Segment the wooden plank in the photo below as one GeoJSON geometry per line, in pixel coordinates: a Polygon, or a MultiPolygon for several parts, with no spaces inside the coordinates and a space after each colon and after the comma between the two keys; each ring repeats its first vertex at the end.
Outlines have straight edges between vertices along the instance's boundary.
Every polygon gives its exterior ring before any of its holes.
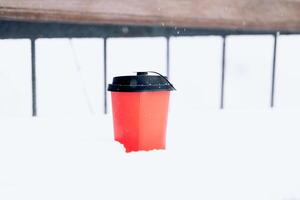
{"type": "Polygon", "coordinates": [[[90,0],[86,1],[78,0],[68,0],[64,1],[50,0],[0,0],[0,19],[4,19],[46,21],[73,22],[79,23],[114,24],[154,25],[187,27],[218,28],[252,30],[258,29],[261,30],[284,30],[295,31],[300,30],[300,0],[179,0],[167,0],[163,1],[159,0],[121,0],[90,0]]]}

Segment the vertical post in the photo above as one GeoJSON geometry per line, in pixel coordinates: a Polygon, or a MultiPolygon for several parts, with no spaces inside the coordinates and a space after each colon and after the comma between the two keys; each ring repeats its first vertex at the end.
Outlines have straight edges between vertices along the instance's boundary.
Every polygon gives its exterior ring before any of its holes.
{"type": "Polygon", "coordinates": [[[277,46],[277,40],[280,34],[280,32],[277,32],[274,36],[274,41],[273,56],[272,71],[272,75],[271,92],[271,98],[270,107],[272,108],[274,107],[275,93],[275,87],[276,71],[276,62],[277,46]]]}
{"type": "Polygon", "coordinates": [[[36,67],[35,50],[35,38],[31,38],[31,76],[32,92],[32,115],[33,117],[37,116],[37,112],[36,99],[36,67]]]}
{"type": "Polygon", "coordinates": [[[170,79],[170,47],[169,40],[170,40],[169,36],[167,37],[166,38],[166,74],[168,79],[170,79]]]}
{"type": "Polygon", "coordinates": [[[104,80],[103,85],[104,83],[104,89],[103,87],[104,91],[104,114],[107,114],[108,113],[107,104],[107,39],[105,36],[104,41],[104,66],[103,70],[104,68],[103,74],[104,72],[104,80]]]}
{"type": "Polygon", "coordinates": [[[221,81],[221,87],[220,104],[220,109],[224,109],[224,97],[225,87],[224,89],[225,83],[225,65],[226,57],[225,59],[226,55],[226,36],[223,36],[222,54],[222,64],[221,81]]]}

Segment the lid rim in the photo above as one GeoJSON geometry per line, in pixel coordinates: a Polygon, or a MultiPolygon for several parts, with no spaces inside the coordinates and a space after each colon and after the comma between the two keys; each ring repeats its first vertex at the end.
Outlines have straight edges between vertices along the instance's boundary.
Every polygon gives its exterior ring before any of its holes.
{"type": "Polygon", "coordinates": [[[168,89],[162,89],[150,90],[146,90],[140,89],[142,90],[109,90],[109,92],[164,92],[162,91],[169,92],[173,90],[168,89]]]}
{"type": "Polygon", "coordinates": [[[143,85],[132,87],[134,86],[126,85],[117,85],[109,84],[108,89],[106,90],[113,92],[127,92],[134,91],[132,92],[145,91],[150,91],[148,92],[155,91],[172,91],[175,89],[168,85],[160,85],[160,87],[157,86],[159,85],[143,85]]]}
{"type": "Polygon", "coordinates": [[[167,78],[161,75],[160,73],[157,77],[157,75],[148,75],[148,72],[137,72],[137,76],[117,76],[113,78],[113,80],[112,84],[109,84],[107,89],[108,91],[117,92],[145,92],[150,91],[148,92],[155,91],[171,91],[176,90],[173,86],[167,79],[167,78]]]}

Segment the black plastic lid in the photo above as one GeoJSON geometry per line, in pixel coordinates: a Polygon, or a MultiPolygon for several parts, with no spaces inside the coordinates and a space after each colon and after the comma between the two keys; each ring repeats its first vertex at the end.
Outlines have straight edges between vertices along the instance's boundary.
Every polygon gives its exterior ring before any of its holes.
{"type": "Polygon", "coordinates": [[[148,75],[148,72],[138,72],[136,76],[118,76],[113,78],[113,83],[108,85],[108,91],[121,92],[132,92],[153,91],[170,91],[175,90],[175,89],[171,83],[167,80],[167,78],[156,72],[149,72],[150,73],[154,73],[159,75],[148,75]]]}

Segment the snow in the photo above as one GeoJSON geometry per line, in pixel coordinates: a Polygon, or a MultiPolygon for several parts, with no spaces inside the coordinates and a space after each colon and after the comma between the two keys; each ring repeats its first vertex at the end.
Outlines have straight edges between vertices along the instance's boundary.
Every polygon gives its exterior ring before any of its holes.
{"type": "Polygon", "coordinates": [[[167,150],[159,150],[147,152],[125,153],[123,147],[118,143],[113,141],[112,116],[100,117],[13,119],[2,119],[1,132],[6,134],[0,134],[0,199],[144,199],[282,199],[299,197],[300,177],[299,169],[300,165],[298,157],[300,136],[298,123],[299,113],[284,111],[269,111],[265,112],[253,111],[222,111],[191,113],[180,113],[173,109],[170,114],[167,146],[167,150]]]}
{"type": "MultiPolygon", "coordinates": [[[[1,65],[0,132],[0,200],[75,199],[187,199],[256,199],[295,200],[300,198],[299,125],[299,96],[297,92],[299,69],[296,64],[300,62],[295,52],[299,49],[299,36],[280,36],[277,67],[275,98],[275,109],[269,110],[271,58],[273,38],[268,36],[228,36],[225,87],[225,110],[218,110],[220,101],[221,53],[222,39],[216,36],[186,37],[175,37],[170,39],[170,47],[171,81],[178,90],[172,94],[167,139],[167,149],[145,152],[125,153],[123,146],[113,140],[112,115],[103,116],[103,56],[103,40],[98,38],[86,39],[40,39],[36,42],[37,51],[37,94],[38,118],[31,118],[30,45],[30,40],[0,40],[1,65]]],[[[165,38],[123,38],[121,39],[108,39],[108,82],[115,75],[146,69],[150,66],[165,74],[165,38]]]]}

